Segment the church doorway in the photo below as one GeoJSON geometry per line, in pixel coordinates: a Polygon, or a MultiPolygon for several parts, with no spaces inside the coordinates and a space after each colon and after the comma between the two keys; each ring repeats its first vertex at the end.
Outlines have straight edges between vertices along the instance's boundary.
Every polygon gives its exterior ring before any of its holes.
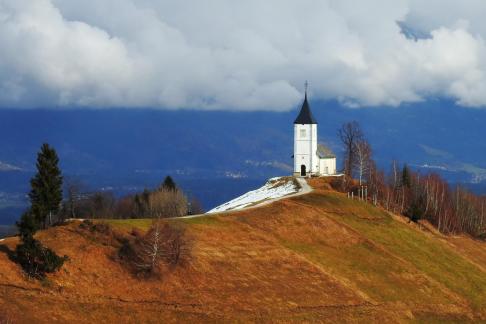
{"type": "Polygon", "coordinates": [[[301,176],[306,176],[306,167],[305,165],[301,165],[301,176]]]}

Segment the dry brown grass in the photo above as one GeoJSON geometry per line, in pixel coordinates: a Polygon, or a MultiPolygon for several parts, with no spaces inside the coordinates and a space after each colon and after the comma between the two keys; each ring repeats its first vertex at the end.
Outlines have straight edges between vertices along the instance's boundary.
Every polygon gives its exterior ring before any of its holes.
{"type": "MultiPolygon", "coordinates": [[[[194,242],[192,260],[184,266],[166,270],[159,279],[141,280],[130,274],[116,259],[118,247],[110,241],[77,229],[79,224],[53,228],[38,235],[40,240],[59,254],[71,257],[60,272],[49,276],[45,282],[28,280],[4,252],[0,254],[0,309],[8,309],[14,322],[107,322],[223,322],[228,321],[289,322],[401,322],[486,321],[486,244],[464,237],[446,238],[395,219],[383,211],[360,202],[348,200],[345,196],[329,189],[328,183],[312,178],[311,185],[316,189],[313,193],[280,201],[264,207],[230,214],[182,220],[194,242]]],[[[145,230],[151,221],[110,221],[115,232],[130,235],[132,225],[145,230]]],[[[15,248],[16,238],[5,240],[3,250],[15,248]]]]}

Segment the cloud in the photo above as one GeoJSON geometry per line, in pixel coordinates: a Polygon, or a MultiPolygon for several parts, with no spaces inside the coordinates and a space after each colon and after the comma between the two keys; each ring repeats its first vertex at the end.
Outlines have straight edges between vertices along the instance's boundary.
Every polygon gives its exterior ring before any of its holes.
{"type": "Polygon", "coordinates": [[[368,0],[359,2],[348,0],[255,0],[239,1],[217,0],[200,1],[194,0],[169,1],[140,0],[0,0],[0,107],[135,107],[255,110],[286,110],[296,106],[301,99],[304,80],[309,80],[313,99],[337,99],[350,106],[400,105],[405,102],[417,102],[433,97],[450,97],[464,107],[486,107],[485,46],[486,25],[480,15],[486,8],[482,1],[420,0],[368,0]],[[402,31],[403,26],[427,36],[414,39],[402,31]]]}

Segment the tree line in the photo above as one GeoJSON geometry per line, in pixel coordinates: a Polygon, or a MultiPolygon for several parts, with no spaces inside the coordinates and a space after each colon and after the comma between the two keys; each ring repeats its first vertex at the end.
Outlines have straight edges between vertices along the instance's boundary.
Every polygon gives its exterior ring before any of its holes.
{"type": "Polygon", "coordinates": [[[172,264],[176,264],[185,250],[185,240],[183,231],[164,225],[159,221],[163,218],[176,217],[188,215],[200,214],[204,212],[199,202],[194,199],[189,202],[186,196],[169,175],[156,190],[145,190],[141,193],[130,195],[117,200],[112,193],[102,192],[84,193],[80,190],[81,186],[77,183],[70,182],[67,186],[65,199],[63,195],[63,187],[64,179],[59,164],[59,159],[56,150],[47,143],[42,145],[37,157],[36,165],[37,171],[30,182],[31,188],[29,194],[30,206],[23,214],[17,224],[21,242],[10,256],[15,262],[19,263],[28,275],[37,278],[43,278],[46,273],[54,272],[61,268],[68,256],[59,256],[52,250],[42,245],[34,236],[38,230],[45,229],[62,223],[69,218],[101,219],[126,218],[154,218],[154,223],[147,235],[140,235],[133,243],[135,254],[139,259],[139,263],[147,264],[147,259],[151,260],[150,266],[145,265],[146,269],[153,270],[158,259],[165,259],[172,264]],[[157,252],[155,255],[144,255],[144,251],[149,251],[148,246],[155,247],[157,252]],[[156,243],[152,243],[155,236],[156,243]]]}
{"type": "Polygon", "coordinates": [[[142,192],[118,198],[111,192],[102,191],[92,192],[87,192],[79,181],[69,181],[66,185],[66,197],[62,204],[59,214],[59,219],[126,219],[149,218],[165,218],[178,217],[188,215],[195,215],[204,213],[204,210],[200,202],[195,198],[189,199],[182,190],[177,185],[171,177],[167,176],[158,188],[152,190],[146,189],[142,192]]]}
{"type": "Polygon", "coordinates": [[[371,203],[381,206],[389,211],[406,216],[412,221],[416,222],[422,219],[429,221],[441,232],[445,234],[466,233],[474,237],[486,239],[486,215],[485,211],[486,197],[473,194],[465,188],[460,186],[451,187],[440,175],[433,173],[424,174],[419,172],[412,171],[406,164],[400,165],[397,161],[393,161],[388,172],[378,168],[373,158],[371,145],[367,141],[359,124],[355,121],[346,123],[339,129],[338,134],[343,146],[344,156],[343,170],[344,176],[334,185],[345,192],[355,192],[366,185],[367,198],[371,203]],[[351,180],[357,178],[357,183],[351,180]]]}

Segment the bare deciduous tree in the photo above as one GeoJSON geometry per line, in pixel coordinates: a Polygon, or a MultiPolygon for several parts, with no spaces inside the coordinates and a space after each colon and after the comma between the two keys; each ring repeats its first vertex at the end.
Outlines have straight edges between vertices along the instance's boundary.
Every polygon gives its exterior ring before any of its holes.
{"type": "Polygon", "coordinates": [[[356,158],[355,162],[355,166],[357,170],[359,179],[359,184],[362,185],[363,179],[368,178],[368,174],[371,168],[371,153],[372,155],[371,147],[365,139],[360,139],[355,145],[356,158]]]}
{"type": "Polygon", "coordinates": [[[98,218],[112,218],[116,199],[112,192],[95,192],[89,196],[88,201],[91,218],[97,219],[98,218]]]}
{"type": "Polygon", "coordinates": [[[353,168],[356,162],[356,144],[362,140],[363,140],[363,134],[359,125],[356,121],[352,121],[344,124],[342,126],[338,131],[338,135],[344,147],[344,172],[347,177],[352,177],[353,172],[353,168]]]}
{"type": "Polygon", "coordinates": [[[133,262],[135,266],[139,272],[154,273],[158,268],[159,264],[163,257],[163,240],[161,230],[162,225],[159,221],[155,221],[151,228],[143,238],[139,241],[135,251],[137,259],[133,262]]]}
{"type": "Polygon", "coordinates": [[[204,209],[202,205],[199,200],[193,197],[190,202],[189,215],[197,215],[202,214],[204,213],[204,209]]]}
{"type": "Polygon", "coordinates": [[[153,223],[149,231],[135,242],[134,252],[135,256],[133,263],[137,272],[148,274],[154,274],[159,270],[162,263],[172,266],[178,265],[184,260],[188,259],[190,255],[190,245],[183,227],[179,227],[163,222],[159,219],[153,221],[153,223]]]}
{"type": "Polygon", "coordinates": [[[67,195],[63,210],[62,216],[66,218],[78,218],[79,216],[78,214],[80,210],[80,206],[82,203],[83,195],[83,191],[85,188],[83,184],[79,179],[73,178],[68,178],[65,182],[65,192],[67,195]]]}
{"type": "Polygon", "coordinates": [[[178,190],[172,190],[163,188],[151,193],[149,197],[149,217],[154,218],[160,218],[177,217],[184,216],[188,214],[188,203],[186,198],[182,191],[178,190]]]}
{"type": "Polygon", "coordinates": [[[185,232],[185,228],[181,227],[176,227],[166,226],[164,232],[165,241],[164,248],[164,258],[166,263],[172,266],[174,266],[189,258],[190,256],[190,242],[185,232]]]}

